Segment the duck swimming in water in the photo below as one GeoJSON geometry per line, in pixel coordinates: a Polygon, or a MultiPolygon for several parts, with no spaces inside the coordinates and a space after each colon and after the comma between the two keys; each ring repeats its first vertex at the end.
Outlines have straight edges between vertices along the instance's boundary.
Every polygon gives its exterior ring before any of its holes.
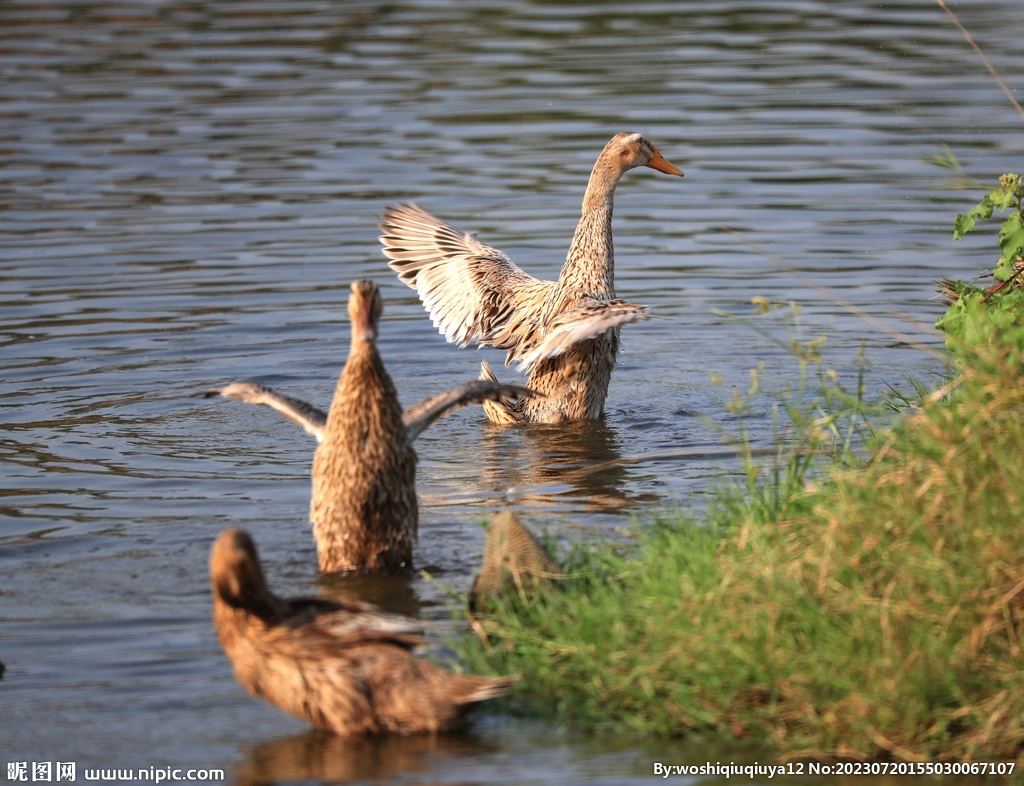
{"type": "Polygon", "coordinates": [[[311,513],[320,571],[396,572],[412,569],[412,548],[417,536],[418,512],[415,485],[416,456],[411,442],[421,431],[455,406],[487,400],[530,396],[534,393],[521,387],[476,380],[437,395],[403,412],[393,383],[375,346],[378,324],[383,308],[378,286],[369,280],[353,282],[348,307],[353,327],[350,355],[339,378],[329,414],[307,403],[251,383],[237,383],[197,394],[208,397],[217,395],[270,406],[296,422],[320,441],[313,459],[311,513]]]}
{"type": "MultiPolygon", "coordinates": [[[[616,363],[621,326],[650,316],[646,308],[615,298],[613,246],[611,226],[614,189],[627,170],[643,165],[669,175],[683,176],[683,172],[664,158],[647,138],[638,133],[617,133],[607,144],[595,163],[583,201],[582,215],[557,282],[539,280],[525,273],[502,252],[465,235],[413,204],[391,206],[383,213],[380,239],[390,266],[406,284],[417,291],[434,324],[446,338],[464,348],[469,342],[507,350],[506,366],[514,362],[529,373],[527,386],[546,397],[483,403],[488,418],[495,423],[558,422],[599,418],[603,414],[611,373],[616,363]]],[[[495,374],[484,361],[480,379],[495,380],[495,374]]]]}
{"type": "Polygon", "coordinates": [[[377,733],[407,734],[440,732],[455,728],[472,705],[504,694],[514,681],[453,674],[413,655],[411,650],[423,642],[415,626],[403,618],[376,613],[363,605],[319,599],[280,599],[268,589],[253,540],[243,529],[230,529],[222,532],[213,545],[210,560],[214,624],[220,641],[231,662],[237,679],[250,693],[315,726],[342,735],[377,733]]]}

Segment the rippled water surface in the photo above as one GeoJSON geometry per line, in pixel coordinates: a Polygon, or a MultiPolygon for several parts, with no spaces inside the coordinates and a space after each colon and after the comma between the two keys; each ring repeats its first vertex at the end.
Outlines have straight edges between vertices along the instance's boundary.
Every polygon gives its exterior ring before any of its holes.
{"type": "MultiPolygon", "coordinates": [[[[751,296],[798,302],[805,336],[828,333],[827,361],[848,376],[863,345],[874,388],[940,373],[942,364],[845,311],[767,258],[772,254],[869,314],[933,347],[940,343],[922,328],[938,315],[932,280],[971,274],[996,258],[991,231],[954,246],[950,224],[1001,172],[1020,168],[1020,119],[948,18],[933,2],[689,2],[605,3],[499,2],[343,3],[271,0],[29,3],[0,2],[0,571],[0,752],[6,761],[74,761],[84,767],[223,767],[234,780],[374,779],[415,783],[648,783],[652,761],[703,762],[702,750],[678,743],[602,742],[497,714],[480,719],[466,736],[344,745],[250,698],[235,681],[210,624],[206,561],[213,537],[227,525],[247,526],[261,547],[272,585],[286,593],[326,591],[362,596],[427,619],[438,643],[453,630],[444,592],[465,589],[481,555],[485,514],[506,503],[542,527],[593,538],[631,525],[631,517],[677,502],[699,506],[699,493],[730,464],[722,455],[664,458],[666,451],[714,452],[732,424],[721,403],[762,361],[768,379],[789,379],[787,321],[754,316],[751,296]],[[376,223],[385,204],[408,199],[505,251],[531,274],[556,277],[573,230],[590,166],[608,137],[620,130],[642,130],[687,174],[681,181],[644,169],[626,174],[617,193],[615,224],[618,295],[650,306],[657,319],[627,328],[604,422],[583,427],[502,429],[487,426],[479,409],[460,410],[419,439],[421,516],[418,564],[438,580],[318,581],[307,519],[312,439],[269,410],[188,395],[233,379],[253,379],[326,407],[347,351],[346,288],[358,276],[381,282],[386,303],[380,348],[406,405],[476,374],[482,357],[500,369],[501,354],[456,349],[435,332],[412,291],[396,282],[378,249],[376,223]],[[927,162],[944,144],[954,150],[975,185],[927,162]]],[[[954,5],[1007,83],[1024,90],[1017,0],[954,5]]],[[[768,439],[767,407],[751,423],[754,439],[768,439]]]]}

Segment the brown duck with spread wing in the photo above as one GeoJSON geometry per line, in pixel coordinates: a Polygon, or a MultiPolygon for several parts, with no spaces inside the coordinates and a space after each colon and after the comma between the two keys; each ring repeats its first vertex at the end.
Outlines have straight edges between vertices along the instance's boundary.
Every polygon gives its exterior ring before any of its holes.
{"type": "Polygon", "coordinates": [[[198,394],[205,396],[217,395],[270,406],[301,425],[320,441],[314,456],[311,513],[321,572],[350,571],[394,572],[411,569],[413,545],[417,536],[418,511],[415,488],[416,457],[411,440],[430,424],[451,409],[470,402],[531,396],[533,392],[521,387],[476,380],[430,398],[402,413],[396,390],[376,348],[377,328],[383,306],[378,286],[370,281],[353,282],[348,307],[352,325],[352,339],[349,357],[339,379],[329,413],[264,387],[250,383],[237,383],[198,394]]]}
{"type": "MultiPolygon", "coordinates": [[[[515,362],[530,374],[526,386],[546,395],[532,399],[489,401],[483,404],[490,421],[501,423],[538,422],[552,423],[601,417],[611,376],[618,355],[620,327],[649,316],[646,308],[615,298],[611,223],[614,189],[627,170],[644,165],[666,174],[682,176],[683,172],[664,158],[650,141],[638,133],[619,133],[608,142],[595,163],[583,201],[582,215],[557,282],[539,280],[525,273],[502,252],[460,232],[413,204],[387,207],[381,225],[383,251],[401,280],[417,291],[434,324],[447,339],[463,347],[471,342],[507,350],[506,365],[515,362]]],[[[494,373],[484,361],[480,379],[495,380],[494,373]]]]}
{"type": "Polygon", "coordinates": [[[285,599],[275,596],[267,587],[254,542],[245,530],[229,529],[220,534],[211,551],[210,570],[213,595],[213,619],[219,639],[232,664],[237,679],[250,693],[315,726],[343,735],[378,733],[407,734],[441,732],[456,727],[471,706],[505,693],[513,681],[454,674],[414,656],[411,650],[423,642],[415,626],[403,618],[380,614],[362,605],[318,599],[285,599]]]}

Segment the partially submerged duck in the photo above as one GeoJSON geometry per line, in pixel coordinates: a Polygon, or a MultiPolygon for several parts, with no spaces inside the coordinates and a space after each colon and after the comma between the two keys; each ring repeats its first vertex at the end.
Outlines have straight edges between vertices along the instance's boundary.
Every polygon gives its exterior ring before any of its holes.
{"type": "MultiPolygon", "coordinates": [[[[608,142],[595,163],[583,201],[581,217],[557,282],[538,280],[518,268],[504,253],[464,234],[413,204],[391,206],[384,211],[381,227],[383,251],[401,280],[417,291],[434,324],[447,339],[463,347],[471,342],[507,350],[506,366],[514,362],[529,373],[527,387],[545,394],[544,398],[484,402],[489,420],[499,423],[539,422],[552,423],[601,417],[611,376],[618,355],[620,326],[649,317],[647,308],[615,298],[613,246],[611,226],[614,189],[627,170],[644,165],[666,174],[682,176],[683,172],[664,158],[650,141],[638,133],[619,133],[608,142]]],[[[480,379],[495,380],[495,374],[484,361],[480,379]]]]}
{"type": "Polygon", "coordinates": [[[457,726],[470,706],[506,693],[513,680],[453,674],[413,655],[411,650],[424,641],[407,620],[370,611],[363,605],[316,599],[280,599],[268,589],[253,539],[242,529],[230,529],[222,532],[213,545],[210,560],[214,624],[220,641],[232,664],[237,680],[252,694],[317,727],[343,735],[386,733],[408,734],[446,731],[457,726]]]}
{"type": "Polygon", "coordinates": [[[525,598],[527,589],[532,585],[547,579],[560,579],[565,577],[558,565],[554,562],[530,531],[509,511],[502,511],[491,520],[487,535],[481,569],[473,581],[469,593],[470,610],[474,610],[481,602],[500,596],[509,586],[514,586],[521,597],[525,598]]]}
{"type": "Polygon", "coordinates": [[[329,414],[301,401],[252,383],[237,383],[198,394],[206,396],[218,395],[270,406],[296,422],[320,441],[314,457],[311,508],[310,512],[321,572],[354,571],[392,572],[411,569],[413,545],[417,536],[418,509],[415,488],[416,455],[411,442],[421,431],[451,409],[470,402],[531,396],[533,392],[521,387],[476,380],[437,395],[403,412],[394,386],[374,343],[383,306],[378,286],[369,280],[353,282],[348,307],[353,327],[349,357],[339,379],[329,414]]]}

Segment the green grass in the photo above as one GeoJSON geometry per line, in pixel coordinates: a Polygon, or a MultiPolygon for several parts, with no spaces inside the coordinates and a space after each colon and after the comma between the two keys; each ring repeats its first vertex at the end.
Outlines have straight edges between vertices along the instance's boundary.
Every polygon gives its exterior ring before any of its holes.
{"type": "MultiPolygon", "coordinates": [[[[515,595],[496,604],[478,620],[489,642],[467,635],[460,653],[474,671],[521,675],[514,701],[517,708],[585,728],[768,741],[784,755],[940,760],[1020,758],[1024,739],[1024,351],[990,346],[970,353],[951,389],[887,426],[859,394],[848,394],[825,373],[813,399],[802,384],[779,395],[779,459],[764,467],[749,459],[746,485],[718,490],[703,521],[693,522],[671,513],[638,527],[636,546],[598,545],[574,553],[567,568],[575,577],[524,599],[515,595]]],[[[816,367],[813,352],[801,358],[807,381],[816,367]]]]}

